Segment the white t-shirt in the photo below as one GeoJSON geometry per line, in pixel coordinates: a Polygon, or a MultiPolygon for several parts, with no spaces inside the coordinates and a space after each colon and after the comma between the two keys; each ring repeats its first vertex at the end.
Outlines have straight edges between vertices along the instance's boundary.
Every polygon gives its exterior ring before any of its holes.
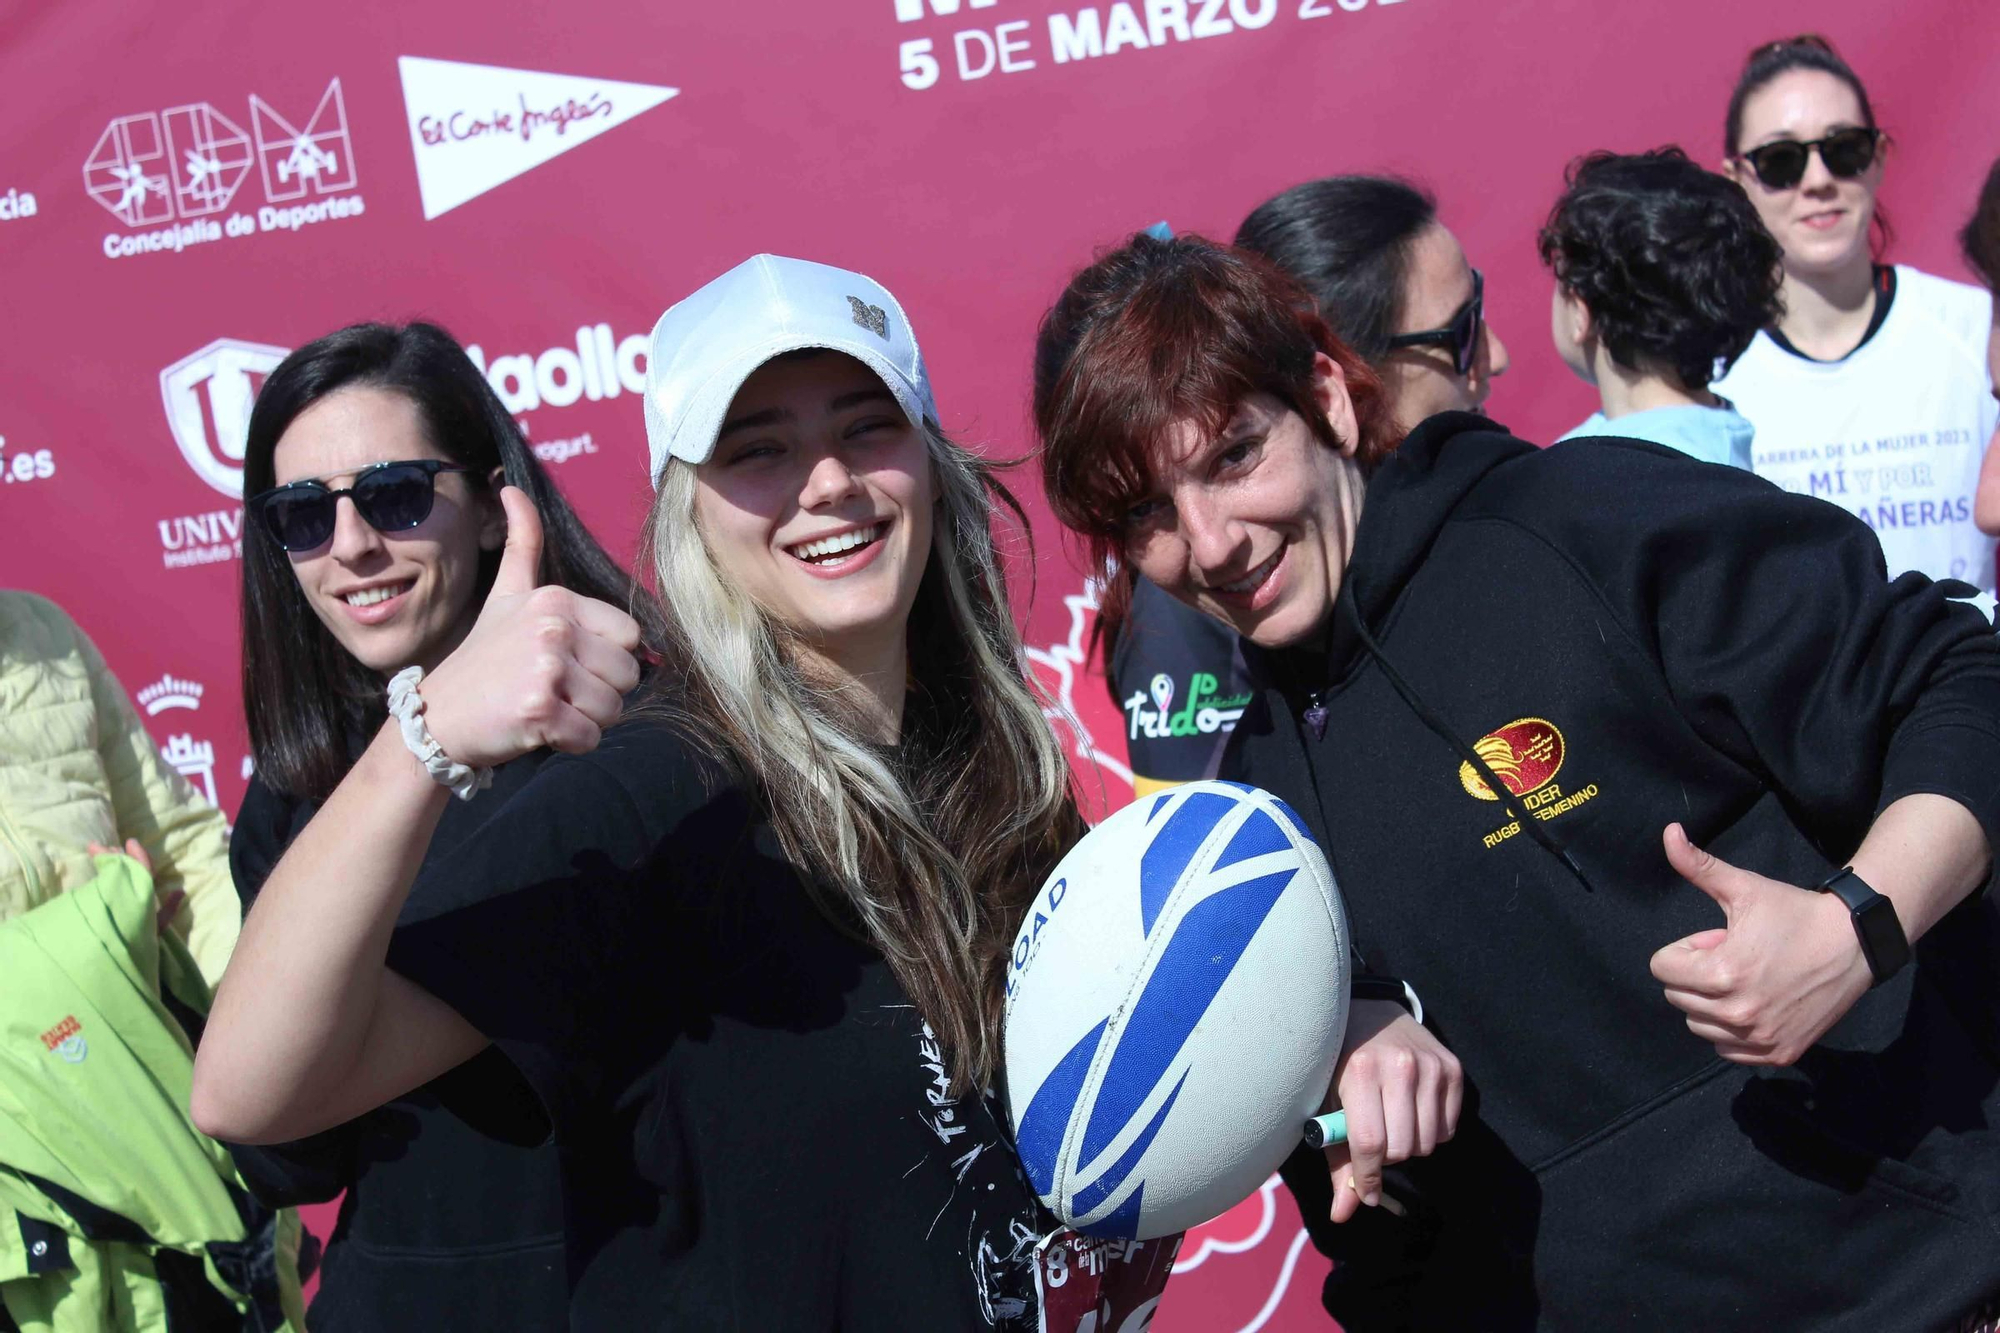
{"type": "Polygon", "coordinates": [[[1980,533],[1973,521],[1973,500],[1985,448],[2000,417],[1987,364],[1987,343],[1992,324],[1992,296],[1984,290],[1897,265],[1895,295],[1886,319],[1871,339],[1839,363],[1817,363],[1788,351],[1762,332],[1714,389],[1754,425],[1753,470],[1789,491],[1819,496],[1850,510],[1876,529],[1891,577],[1914,568],[1934,578],[1957,578],[1992,593],[1995,585],[1995,539],[1980,533]]]}

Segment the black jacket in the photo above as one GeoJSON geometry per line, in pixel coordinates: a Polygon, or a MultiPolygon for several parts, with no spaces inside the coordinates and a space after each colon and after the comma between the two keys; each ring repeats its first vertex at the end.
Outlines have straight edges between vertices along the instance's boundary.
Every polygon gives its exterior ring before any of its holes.
{"type": "Polygon", "coordinates": [[[1475,417],[1453,413],[1424,423],[1372,479],[1324,648],[1250,655],[1265,686],[1237,729],[1222,774],[1274,790],[1317,826],[1368,968],[1410,979],[1468,1076],[1469,1107],[1456,1140],[1396,1176],[1413,1209],[1401,1223],[1375,1209],[1345,1229],[1326,1224],[1326,1167],[1299,1157],[1287,1172],[1322,1251],[1354,1259],[1327,1282],[1328,1307],[1355,1333],[1384,1328],[1932,1329],[2000,1290],[2000,960],[1990,893],[1975,894],[1920,942],[1917,964],[1871,992],[1794,1068],[1756,1071],[1721,1061],[1665,1000],[1647,965],[1660,946],[1722,922],[1720,910],[1665,862],[1660,830],[1674,820],[1722,859],[1792,884],[1813,885],[1851,854],[1880,808],[1908,793],[1939,792],[1968,806],[2000,848],[2000,654],[1985,618],[1914,573],[1890,583],[1870,529],[1838,508],[1645,443],[1590,438],[1539,451],[1475,417]],[[1495,798],[1474,757],[1508,789],[1495,798]]]}
{"type": "MultiPolygon", "coordinates": [[[[488,1135],[453,1111],[491,1101],[489,1089],[513,1083],[505,1058],[490,1049],[430,1084],[348,1123],[297,1143],[265,1147],[230,1146],[240,1172],[262,1200],[275,1206],[324,1202],[345,1194],[307,1322],[314,1333],[377,1333],[399,1329],[538,1332],[568,1327],[563,1208],[558,1154],[553,1148],[515,1146],[488,1135]]],[[[316,804],[281,796],[253,778],[232,835],[231,866],[246,911],[284,850],[316,811],[316,804]]],[[[469,802],[451,801],[425,856],[426,867],[453,859],[456,847],[523,785],[547,756],[543,751],[498,769],[493,786],[469,802]]],[[[404,915],[426,911],[421,878],[404,915]]]]}

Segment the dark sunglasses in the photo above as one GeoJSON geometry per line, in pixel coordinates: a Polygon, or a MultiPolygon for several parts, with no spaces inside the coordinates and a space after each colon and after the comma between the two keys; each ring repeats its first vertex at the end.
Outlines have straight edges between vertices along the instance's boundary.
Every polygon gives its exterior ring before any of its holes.
{"type": "Polygon", "coordinates": [[[1882,136],[1878,129],[1857,127],[1840,130],[1813,141],[1779,140],[1746,151],[1739,156],[1750,164],[1757,178],[1765,187],[1776,190],[1791,189],[1799,184],[1808,166],[1810,153],[1817,151],[1828,172],[1838,179],[1851,179],[1866,171],[1873,164],[1882,136]]]}
{"type": "Polygon", "coordinates": [[[470,468],[435,460],[409,460],[376,464],[358,472],[349,488],[334,490],[314,480],[296,482],[261,493],[249,500],[249,506],[284,551],[295,552],[317,549],[332,537],[336,524],[338,499],[349,496],[359,516],[378,532],[404,532],[421,524],[432,512],[437,474],[447,472],[466,473],[470,468]]]}
{"type": "Polygon", "coordinates": [[[1473,295],[1442,328],[1395,335],[1388,340],[1388,349],[1427,345],[1441,345],[1450,349],[1455,372],[1461,376],[1470,372],[1483,326],[1483,275],[1477,268],[1472,270],[1473,295]]]}

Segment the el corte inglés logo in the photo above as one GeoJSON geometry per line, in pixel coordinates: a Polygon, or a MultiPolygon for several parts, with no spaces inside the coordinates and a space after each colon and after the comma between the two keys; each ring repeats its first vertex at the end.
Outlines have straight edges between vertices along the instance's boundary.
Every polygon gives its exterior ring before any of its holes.
{"type": "MultiPolygon", "coordinates": [[[[1472,748],[1513,796],[1524,796],[1545,787],[1555,779],[1564,762],[1566,745],[1557,726],[1539,717],[1515,720],[1481,738],[1472,748]]],[[[1480,800],[1495,801],[1499,799],[1472,765],[1467,761],[1459,766],[1458,777],[1466,793],[1480,800]]]]}

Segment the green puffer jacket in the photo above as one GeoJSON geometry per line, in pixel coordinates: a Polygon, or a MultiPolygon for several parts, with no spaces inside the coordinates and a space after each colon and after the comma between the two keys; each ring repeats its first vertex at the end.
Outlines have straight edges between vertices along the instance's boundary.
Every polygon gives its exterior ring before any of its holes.
{"type": "Polygon", "coordinates": [[[295,1214],[265,1210],[243,1187],[224,1148],[195,1129],[188,1114],[195,1037],[211,993],[179,940],[158,933],[153,883],[139,865],[124,856],[95,857],[96,878],[0,926],[0,1330],[16,1326],[25,1333],[273,1333],[305,1327],[296,1266],[299,1231],[295,1214]]]}
{"type": "Polygon", "coordinates": [[[171,928],[191,951],[211,986],[219,979],[240,929],[241,910],[227,866],[226,823],[162,757],[128,696],[88,637],[54,603],[22,591],[0,591],[0,922],[19,915],[92,878],[89,843],[118,848],[134,837],[146,848],[163,894],[183,890],[187,897],[171,928]]]}

